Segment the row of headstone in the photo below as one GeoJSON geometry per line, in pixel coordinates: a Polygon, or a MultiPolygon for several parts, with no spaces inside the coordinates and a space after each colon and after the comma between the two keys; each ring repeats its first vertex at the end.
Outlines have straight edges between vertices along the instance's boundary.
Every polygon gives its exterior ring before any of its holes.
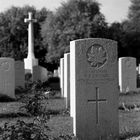
{"type": "MultiPolygon", "coordinates": [[[[119,63],[118,61],[119,67],[118,65],[119,71],[118,69],[119,73],[118,72],[119,80],[119,86],[120,92],[127,93],[125,92],[134,91],[137,89],[137,72],[138,74],[136,64],[136,58],[132,57],[121,57],[123,58],[119,58],[119,63]]],[[[68,71],[70,68],[70,63],[68,59],[69,59],[70,55],[71,54],[65,54],[64,55],[64,67],[63,65],[64,72],[64,76],[63,81],[64,79],[65,86],[62,87],[62,92],[64,88],[64,97],[68,98],[69,101],[69,94],[66,92],[70,91],[69,86],[70,85],[67,85],[67,81],[68,81],[70,81],[66,79],[69,77],[69,71],[68,71]],[[67,55],[68,55],[69,55],[68,57],[67,55]]],[[[62,75],[63,77],[63,74],[62,75]]],[[[69,83],[71,82],[68,82],[69,83]]]]}
{"type": "Polygon", "coordinates": [[[83,39],[70,42],[70,54],[64,54],[64,58],[60,58],[61,79],[60,77],[61,85],[61,96],[66,98],[66,107],[69,108],[70,106],[70,114],[73,119],[73,133],[81,140],[87,140],[100,139],[98,140],[106,139],[111,140],[117,138],[119,134],[118,117],[118,99],[119,91],[118,84],[119,86],[118,77],[118,73],[117,50],[117,44],[115,41],[104,39],[83,39]]]}
{"type": "MultiPolygon", "coordinates": [[[[15,60],[11,58],[1,57],[0,60],[0,93],[1,95],[5,95],[11,97],[11,98],[15,98],[15,90],[17,87],[21,87],[24,88],[25,86],[25,75],[24,62],[20,61],[13,61],[15,60]]],[[[40,66],[35,66],[33,67],[33,71],[32,80],[34,81],[41,80],[42,82],[47,80],[47,70],[44,68],[40,66]]]]}

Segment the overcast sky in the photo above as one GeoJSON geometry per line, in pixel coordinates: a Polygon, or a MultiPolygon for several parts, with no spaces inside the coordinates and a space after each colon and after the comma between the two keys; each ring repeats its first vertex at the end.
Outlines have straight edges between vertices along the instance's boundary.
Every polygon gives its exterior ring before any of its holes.
{"type": "MultiPolygon", "coordinates": [[[[116,21],[120,22],[125,19],[127,18],[128,10],[129,5],[130,7],[130,0],[97,0],[100,4],[101,2],[101,12],[105,15],[107,22],[111,23],[116,21]]],[[[21,7],[28,4],[29,5],[34,6],[38,9],[41,9],[42,7],[46,7],[46,8],[54,11],[56,8],[60,6],[62,1],[68,1],[66,0],[0,0],[0,12],[2,12],[12,6],[19,6],[21,7]]]]}

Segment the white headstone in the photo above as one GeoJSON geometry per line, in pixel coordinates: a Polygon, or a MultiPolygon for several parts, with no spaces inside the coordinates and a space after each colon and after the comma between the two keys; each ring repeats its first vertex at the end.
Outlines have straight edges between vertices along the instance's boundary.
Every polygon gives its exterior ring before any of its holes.
{"type": "Polygon", "coordinates": [[[60,61],[60,69],[61,73],[60,80],[60,84],[61,92],[61,96],[64,97],[64,58],[61,58],[60,61]]]}
{"type": "Polygon", "coordinates": [[[24,88],[25,86],[25,73],[24,66],[24,62],[20,61],[15,61],[15,87],[20,87],[24,88]]]}
{"type": "Polygon", "coordinates": [[[64,87],[64,96],[66,100],[66,108],[69,108],[70,106],[70,55],[71,54],[68,53],[64,54],[64,84],[65,82],[64,87]]]}
{"type": "Polygon", "coordinates": [[[8,96],[12,98],[15,98],[15,63],[14,59],[10,58],[3,57],[1,58],[0,59],[0,94],[8,96]]]}
{"type": "Polygon", "coordinates": [[[60,66],[59,68],[58,66],[58,76],[60,79],[61,75],[60,66]]]}
{"type": "Polygon", "coordinates": [[[70,80],[71,104],[73,120],[73,128],[74,133],[78,138],[80,140],[114,140],[118,138],[119,132],[118,109],[118,95],[119,91],[118,86],[118,73],[117,50],[117,44],[115,41],[106,39],[94,38],[95,39],[89,38],[91,39],[84,39],[72,41],[70,43],[70,80]]]}
{"type": "Polygon", "coordinates": [[[136,90],[136,58],[130,57],[121,57],[123,58],[119,58],[119,81],[120,91],[122,92],[126,92],[136,90]]]}
{"type": "Polygon", "coordinates": [[[33,76],[33,81],[38,81],[39,80],[43,82],[47,80],[48,78],[48,73],[47,69],[41,66],[35,66],[33,67],[33,71],[32,78],[33,76]]]}
{"type": "Polygon", "coordinates": [[[58,71],[59,70],[55,69],[53,75],[53,77],[58,77],[59,76],[58,71]]]}
{"type": "Polygon", "coordinates": [[[33,71],[33,66],[39,65],[38,64],[38,59],[35,58],[34,51],[34,41],[33,26],[33,22],[37,22],[35,21],[37,20],[32,18],[32,13],[31,12],[27,13],[29,14],[29,18],[24,20],[26,21],[24,22],[28,22],[29,23],[28,26],[28,55],[26,59],[24,59],[25,65],[25,69],[29,70],[31,74],[33,71]]]}

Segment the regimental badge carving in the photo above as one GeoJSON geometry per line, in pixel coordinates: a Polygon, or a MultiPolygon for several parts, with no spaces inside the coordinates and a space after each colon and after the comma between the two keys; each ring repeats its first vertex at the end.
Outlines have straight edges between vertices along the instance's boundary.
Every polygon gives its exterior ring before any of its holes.
{"type": "Polygon", "coordinates": [[[87,56],[87,60],[91,66],[95,68],[96,69],[98,69],[102,67],[107,61],[107,53],[104,47],[98,44],[93,44],[92,46],[88,48],[86,56],[87,56]]]}

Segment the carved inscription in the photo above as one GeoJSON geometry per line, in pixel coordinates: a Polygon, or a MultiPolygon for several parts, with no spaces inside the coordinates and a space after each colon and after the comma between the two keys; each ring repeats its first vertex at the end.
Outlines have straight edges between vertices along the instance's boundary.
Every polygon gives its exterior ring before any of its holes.
{"type": "Polygon", "coordinates": [[[10,64],[6,61],[0,63],[0,68],[6,71],[8,71],[10,67],[10,64]]]}
{"type": "Polygon", "coordinates": [[[100,99],[99,96],[99,87],[94,88],[96,89],[96,99],[92,99],[92,100],[90,99],[89,98],[88,103],[95,103],[96,105],[96,124],[99,124],[99,103],[108,101],[105,99],[100,99]]]}
{"type": "Polygon", "coordinates": [[[90,47],[89,47],[86,54],[88,63],[93,67],[96,69],[98,69],[102,67],[103,65],[104,67],[104,65],[107,61],[107,53],[104,47],[98,44],[94,44],[90,47]]]}
{"type": "Polygon", "coordinates": [[[126,66],[130,68],[131,66],[131,61],[128,59],[126,59],[125,62],[126,66]]]}
{"type": "Polygon", "coordinates": [[[84,82],[84,84],[90,84],[103,83],[103,84],[108,82],[112,82],[117,78],[115,76],[107,72],[109,71],[105,70],[100,70],[102,69],[95,71],[93,70],[92,72],[92,70],[87,72],[83,74],[79,74],[78,78],[76,79],[80,82],[84,82]]]}

